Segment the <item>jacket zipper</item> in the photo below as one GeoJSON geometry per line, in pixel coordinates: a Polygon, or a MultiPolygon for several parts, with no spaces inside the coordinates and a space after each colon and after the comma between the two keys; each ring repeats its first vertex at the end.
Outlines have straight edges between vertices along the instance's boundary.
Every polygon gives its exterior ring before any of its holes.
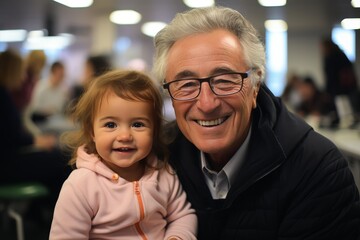
{"type": "Polygon", "coordinates": [[[134,183],[134,190],[137,200],[139,206],[140,216],[139,222],[135,223],[135,227],[140,236],[143,240],[147,240],[147,238],[145,234],[142,230],[140,226],[140,220],[141,222],[144,218],[144,206],[143,201],[141,196],[139,183],[140,182],[136,181],[134,183]]]}

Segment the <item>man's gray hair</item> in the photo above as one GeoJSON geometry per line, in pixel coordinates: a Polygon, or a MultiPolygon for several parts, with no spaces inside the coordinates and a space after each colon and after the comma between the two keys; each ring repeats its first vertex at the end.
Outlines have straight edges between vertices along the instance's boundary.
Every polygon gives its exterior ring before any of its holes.
{"type": "Polygon", "coordinates": [[[257,31],[248,20],[247,20],[236,10],[219,6],[202,8],[193,9],[182,13],[178,13],[172,21],[155,36],[155,51],[153,71],[154,74],[159,81],[164,81],[167,65],[167,61],[169,50],[177,40],[193,34],[210,32],[217,29],[224,29],[232,33],[237,36],[243,48],[245,60],[249,68],[253,69],[256,74],[251,74],[251,77],[253,85],[264,79],[265,71],[265,50],[264,45],[259,36],[257,31]]]}

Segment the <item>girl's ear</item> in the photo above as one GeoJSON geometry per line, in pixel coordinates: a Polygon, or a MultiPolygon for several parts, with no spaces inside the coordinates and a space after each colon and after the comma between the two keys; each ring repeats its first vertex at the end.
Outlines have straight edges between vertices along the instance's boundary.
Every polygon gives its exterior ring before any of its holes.
{"type": "Polygon", "coordinates": [[[91,137],[93,142],[95,142],[95,138],[93,129],[92,128],[91,137]]]}

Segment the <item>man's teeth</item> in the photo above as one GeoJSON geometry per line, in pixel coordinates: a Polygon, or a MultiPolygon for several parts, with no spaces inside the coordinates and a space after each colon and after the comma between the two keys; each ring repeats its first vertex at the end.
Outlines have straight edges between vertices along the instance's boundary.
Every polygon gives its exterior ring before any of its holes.
{"type": "Polygon", "coordinates": [[[225,118],[219,118],[219,119],[207,121],[202,120],[198,120],[197,123],[202,126],[207,126],[205,127],[220,125],[223,121],[224,123],[225,118]]]}

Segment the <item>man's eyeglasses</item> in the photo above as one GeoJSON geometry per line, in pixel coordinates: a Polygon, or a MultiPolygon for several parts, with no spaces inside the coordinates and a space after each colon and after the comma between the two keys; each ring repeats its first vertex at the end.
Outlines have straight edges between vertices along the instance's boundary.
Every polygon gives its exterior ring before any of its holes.
{"type": "Polygon", "coordinates": [[[163,84],[163,88],[168,90],[171,97],[175,100],[183,101],[190,100],[194,99],[198,97],[201,91],[201,86],[203,82],[207,82],[211,89],[214,94],[220,96],[225,96],[234,94],[242,90],[243,84],[244,79],[248,77],[251,70],[244,73],[238,72],[234,72],[224,73],[218,74],[204,78],[187,78],[175,80],[167,83],[163,84]]]}

